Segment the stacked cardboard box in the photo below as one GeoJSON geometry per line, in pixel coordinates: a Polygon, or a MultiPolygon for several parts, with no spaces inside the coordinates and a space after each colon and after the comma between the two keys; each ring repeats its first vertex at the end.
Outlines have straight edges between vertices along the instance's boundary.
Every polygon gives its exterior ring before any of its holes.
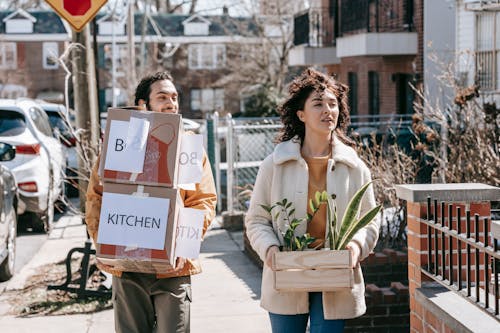
{"type": "Polygon", "coordinates": [[[179,210],[182,205],[177,189],[178,164],[182,131],[181,115],[136,110],[131,108],[109,109],[99,173],[103,182],[103,196],[96,251],[97,259],[107,265],[126,271],[149,273],[162,273],[171,268],[175,260],[175,242],[179,210]]]}

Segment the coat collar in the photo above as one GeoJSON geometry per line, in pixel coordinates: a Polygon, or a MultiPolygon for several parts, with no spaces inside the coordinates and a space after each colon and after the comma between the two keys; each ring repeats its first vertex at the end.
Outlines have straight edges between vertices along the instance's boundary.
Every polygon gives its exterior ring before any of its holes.
{"type": "MultiPolygon", "coordinates": [[[[278,144],[273,153],[273,162],[278,165],[293,160],[298,160],[302,159],[300,151],[300,139],[296,137],[292,139],[278,144]]],[[[342,163],[352,168],[356,166],[359,158],[357,154],[353,149],[342,142],[335,136],[334,139],[334,144],[332,148],[332,159],[334,163],[342,163]]]]}

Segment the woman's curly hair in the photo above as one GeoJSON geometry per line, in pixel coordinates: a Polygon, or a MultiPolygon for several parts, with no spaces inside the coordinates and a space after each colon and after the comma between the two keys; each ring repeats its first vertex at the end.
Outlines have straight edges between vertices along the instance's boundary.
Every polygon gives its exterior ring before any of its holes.
{"type": "Polygon", "coordinates": [[[288,141],[298,136],[302,145],[305,135],[305,124],[297,117],[297,111],[303,110],[307,99],[313,92],[323,92],[327,89],[334,93],[338,101],[339,111],[338,123],[335,129],[335,133],[338,138],[347,145],[354,146],[354,142],[347,137],[347,128],[350,122],[348,102],[348,87],[331,77],[312,68],[308,68],[301,73],[301,75],[294,79],[288,88],[289,96],[278,108],[278,113],[280,114],[281,120],[284,126],[277,139],[279,142],[288,141]]]}

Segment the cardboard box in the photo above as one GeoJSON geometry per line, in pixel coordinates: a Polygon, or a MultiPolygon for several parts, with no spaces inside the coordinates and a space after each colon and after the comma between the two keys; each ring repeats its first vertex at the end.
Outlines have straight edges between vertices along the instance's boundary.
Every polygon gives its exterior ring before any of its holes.
{"type": "Polygon", "coordinates": [[[148,273],[164,273],[171,268],[175,261],[174,252],[179,210],[182,206],[182,202],[178,194],[178,190],[173,188],[109,183],[104,183],[104,188],[100,222],[96,247],[96,255],[98,260],[105,264],[124,271],[148,273]],[[161,216],[161,211],[168,209],[167,216],[161,216]],[[169,200],[168,207],[157,202],[166,203],[165,199],[169,200]],[[158,246],[163,241],[163,247],[158,246]],[[148,204],[154,208],[148,208],[148,204]]]}
{"type": "MultiPolygon", "coordinates": [[[[181,115],[146,111],[140,111],[133,108],[109,108],[103,148],[99,170],[99,174],[104,182],[110,182],[175,187],[177,183],[179,154],[182,131],[181,115]],[[119,171],[107,168],[109,160],[120,160],[115,157],[120,156],[126,147],[129,125],[132,118],[148,121],[148,131],[142,172],[133,172],[119,171]]],[[[118,164],[123,166],[139,159],[134,155],[118,164]]]]}
{"type": "Polygon", "coordinates": [[[279,252],[274,254],[273,261],[275,289],[279,291],[296,292],[315,292],[340,290],[353,287],[354,283],[353,269],[351,267],[351,258],[348,250],[320,250],[316,251],[301,251],[279,252]]]}

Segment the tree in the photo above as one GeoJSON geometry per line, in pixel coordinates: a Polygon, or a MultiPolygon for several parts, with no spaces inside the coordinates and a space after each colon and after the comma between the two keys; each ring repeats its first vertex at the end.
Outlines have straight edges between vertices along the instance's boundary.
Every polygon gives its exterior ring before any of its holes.
{"type": "Polygon", "coordinates": [[[288,76],[288,56],[293,45],[293,14],[302,8],[302,4],[283,0],[267,1],[249,0],[247,5],[241,5],[249,18],[235,17],[224,15],[219,19],[227,34],[234,36],[234,43],[229,47],[227,59],[227,69],[228,75],[215,83],[236,91],[244,100],[245,110],[243,114],[256,116],[271,115],[280,99],[284,95],[288,76]],[[261,106],[263,111],[258,112],[261,106]]]}

